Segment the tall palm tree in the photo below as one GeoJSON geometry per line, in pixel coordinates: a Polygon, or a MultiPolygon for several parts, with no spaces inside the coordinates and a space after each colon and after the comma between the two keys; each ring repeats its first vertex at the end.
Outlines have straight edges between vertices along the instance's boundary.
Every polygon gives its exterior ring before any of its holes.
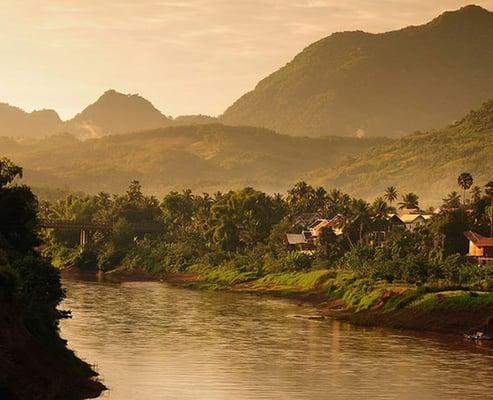
{"type": "MultiPolygon", "coordinates": [[[[371,211],[369,205],[363,200],[357,199],[353,199],[350,208],[349,223],[346,228],[354,227],[352,228],[359,233],[358,234],[360,242],[363,238],[363,234],[365,230],[371,222],[371,211]]],[[[349,236],[349,232],[347,232],[347,235],[351,245],[351,242],[349,236]]]]}
{"type": "Polygon", "coordinates": [[[386,188],[384,196],[384,199],[388,201],[391,206],[396,199],[397,201],[398,196],[398,192],[395,186],[390,186],[386,188]]]}
{"type": "Polygon", "coordinates": [[[473,183],[473,178],[471,174],[467,172],[462,172],[459,176],[457,181],[459,186],[463,189],[463,203],[465,206],[466,200],[466,191],[470,189],[473,183]]]}
{"type": "Polygon", "coordinates": [[[411,192],[402,196],[402,201],[398,203],[399,209],[405,209],[403,208],[412,209],[418,209],[419,207],[419,198],[415,193],[411,192]]]}

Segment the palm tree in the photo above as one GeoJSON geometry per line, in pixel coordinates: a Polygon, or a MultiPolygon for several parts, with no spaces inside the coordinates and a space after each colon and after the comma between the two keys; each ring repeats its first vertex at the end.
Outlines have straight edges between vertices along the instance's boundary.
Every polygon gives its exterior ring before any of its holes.
{"type": "Polygon", "coordinates": [[[382,197],[378,197],[372,204],[371,208],[373,213],[375,217],[383,219],[386,219],[389,213],[393,213],[394,209],[388,205],[388,204],[382,197]]]}
{"type": "MultiPolygon", "coordinates": [[[[358,199],[354,199],[351,203],[350,214],[350,226],[353,226],[358,232],[360,242],[363,238],[363,234],[366,227],[368,227],[371,222],[371,213],[369,205],[363,200],[358,199]]],[[[349,241],[351,242],[348,236],[349,241]]]]}
{"type": "Polygon", "coordinates": [[[490,237],[493,237],[493,181],[489,181],[485,186],[485,194],[489,197],[490,197],[491,202],[490,211],[490,237]]]}
{"type": "Polygon", "coordinates": [[[402,196],[402,201],[398,203],[399,209],[405,209],[403,208],[412,209],[418,209],[419,207],[419,198],[415,193],[411,192],[402,196]]]}
{"type": "Polygon", "coordinates": [[[481,198],[481,187],[479,186],[474,186],[473,188],[472,186],[471,193],[473,202],[477,203],[481,198]]]}
{"type": "Polygon", "coordinates": [[[391,206],[396,199],[397,201],[398,195],[398,194],[397,190],[395,186],[390,186],[386,188],[384,196],[384,199],[388,201],[391,206]]]}
{"type": "Polygon", "coordinates": [[[447,198],[443,199],[443,207],[444,209],[448,209],[450,210],[459,208],[461,203],[461,199],[459,193],[455,191],[454,191],[449,194],[447,198]]]}
{"type": "Polygon", "coordinates": [[[378,197],[371,206],[372,219],[374,223],[374,227],[381,231],[386,226],[388,226],[389,214],[395,213],[395,209],[389,205],[382,197],[378,197]]]}
{"type": "Polygon", "coordinates": [[[467,172],[462,172],[459,176],[457,181],[459,186],[463,189],[463,203],[465,206],[466,200],[466,191],[470,189],[473,183],[473,178],[471,174],[467,172]]]}

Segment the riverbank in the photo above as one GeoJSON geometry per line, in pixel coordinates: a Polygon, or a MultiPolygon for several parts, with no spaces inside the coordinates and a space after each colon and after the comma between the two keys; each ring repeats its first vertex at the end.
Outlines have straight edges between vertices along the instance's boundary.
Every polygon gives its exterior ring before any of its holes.
{"type": "Polygon", "coordinates": [[[135,272],[135,276],[131,271],[120,269],[105,275],[110,280],[156,280],[191,289],[212,290],[225,290],[288,298],[313,304],[319,315],[346,321],[359,325],[388,327],[402,329],[460,335],[476,330],[491,331],[493,318],[493,292],[478,290],[473,288],[418,286],[400,284],[392,284],[356,278],[352,273],[322,269],[309,272],[297,272],[270,274],[258,278],[249,273],[239,273],[229,270],[206,270],[184,273],[174,273],[154,275],[141,270],[135,272]]]}
{"type": "Polygon", "coordinates": [[[20,400],[74,400],[96,398],[106,389],[104,385],[96,379],[97,373],[86,363],[77,358],[74,353],[67,349],[63,341],[47,344],[32,336],[23,324],[14,308],[1,303],[0,313],[0,398],[7,400],[13,399],[20,400]]]}

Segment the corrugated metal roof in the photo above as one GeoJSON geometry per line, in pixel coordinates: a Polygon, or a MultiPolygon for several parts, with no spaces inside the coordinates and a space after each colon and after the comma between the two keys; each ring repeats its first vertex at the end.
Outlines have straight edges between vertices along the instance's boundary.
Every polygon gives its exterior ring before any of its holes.
{"type": "Polygon", "coordinates": [[[299,244],[304,244],[308,243],[303,234],[286,234],[286,236],[288,243],[292,245],[299,244]]]}

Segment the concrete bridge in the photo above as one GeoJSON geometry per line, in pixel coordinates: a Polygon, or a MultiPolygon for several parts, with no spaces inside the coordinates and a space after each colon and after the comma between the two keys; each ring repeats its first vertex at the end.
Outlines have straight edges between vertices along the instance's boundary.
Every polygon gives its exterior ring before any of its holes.
{"type": "MultiPolygon", "coordinates": [[[[88,243],[91,232],[101,232],[106,233],[111,231],[113,227],[114,223],[102,223],[82,222],[66,220],[60,220],[40,219],[38,222],[38,227],[40,228],[61,230],[70,231],[80,231],[80,245],[84,246],[88,243]]],[[[158,233],[163,231],[164,229],[163,225],[158,223],[135,223],[130,225],[135,232],[140,234],[149,233],[158,233]]]]}

